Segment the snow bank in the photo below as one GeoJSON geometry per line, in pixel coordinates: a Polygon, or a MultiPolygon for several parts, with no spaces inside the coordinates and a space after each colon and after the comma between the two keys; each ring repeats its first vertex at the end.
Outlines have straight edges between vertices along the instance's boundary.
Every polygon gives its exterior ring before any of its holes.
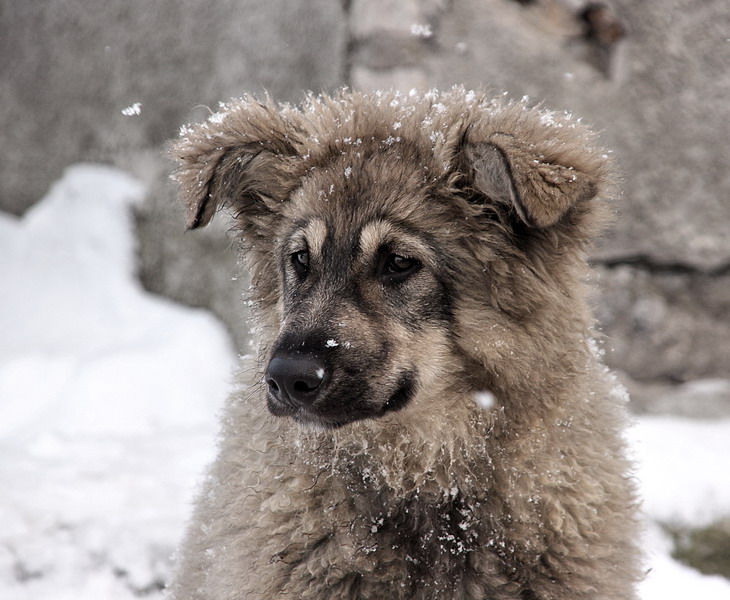
{"type": "MultiPolygon", "coordinates": [[[[216,412],[230,385],[235,356],[221,327],[209,314],[182,307],[144,292],[136,281],[130,208],[145,193],[141,185],[117,170],[84,164],[71,168],[42,201],[21,219],[0,214],[0,402],[0,598],[18,600],[130,600],[135,597],[160,598],[171,569],[171,556],[188,514],[192,485],[212,456],[216,412]]],[[[700,525],[730,512],[730,422],[706,422],[654,417],[641,419],[627,434],[636,453],[649,526],[646,541],[652,570],[641,588],[642,600],[730,598],[730,582],[720,577],[706,577],[670,559],[670,541],[655,523],[669,521],[700,525]]]]}
{"type": "Polygon", "coordinates": [[[730,420],[706,421],[667,417],[644,417],[628,433],[638,461],[638,477],[642,484],[645,511],[655,520],[664,523],[691,524],[698,527],[706,525],[720,518],[730,516],[730,420]]]}
{"type": "Polygon", "coordinates": [[[649,568],[651,569],[646,578],[640,585],[639,590],[641,600],[683,600],[691,598],[693,600],[726,600],[730,598],[730,581],[720,576],[707,576],[689,567],[682,565],[671,558],[672,543],[668,535],[664,532],[654,522],[649,522],[645,536],[645,543],[649,568]]]}
{"type": "Polygon", "coordinates": [[[82,165],[70,168],[44,199],[20,220],[0,213],[0,278],[3,283],[0,316],[0,469],[0,598],[106,599],[131,598],[140,593],[153,597],[169,574],[170,558],[188,513],[191,484],[211,457],[216,412],[229,386],[235,357],[223,328],[210,314],[185,308],[144,292],[135,278],[135,261],[130,208],[143,197],[144,187],[121,172],[101,166],[82,165]]]}
{"type": "Polygon", "coordinates": [[[671,558],[672,541],[658,524],[675,524],[694,527],[701,527],[719,518],[730,516],[730,421],[706,421],[667,417],[643,417],[627,433],[635,456],[647,523],[645,544],[650,571],[640,590],[642,600],[668,600],[688,598],[699,600],[714,600],[718,598],[730,598],[730,581],[720,576],[705,576],[695,570],[680,564],[671,558]]]}

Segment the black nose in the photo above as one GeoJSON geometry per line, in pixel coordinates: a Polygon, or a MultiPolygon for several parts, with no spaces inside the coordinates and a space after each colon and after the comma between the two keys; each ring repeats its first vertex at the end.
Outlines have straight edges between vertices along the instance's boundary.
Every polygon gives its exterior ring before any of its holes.
{"type": "Polygon", "coordinates": [[[323,362],[316,357],[304,355],[285,355],[272,358],[267,368],[265,379],[271,394],[278,400],[282,402],[290,401],[299,405],[311,405],[325,386],[328,376],[328,372],[323,362]]]}

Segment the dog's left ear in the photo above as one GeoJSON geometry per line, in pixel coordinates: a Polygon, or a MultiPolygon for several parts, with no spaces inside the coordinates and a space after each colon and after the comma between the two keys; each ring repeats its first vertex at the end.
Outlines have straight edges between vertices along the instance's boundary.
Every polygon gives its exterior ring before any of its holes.
{"type": "Polygon", "coordinates": [[[179,186],[179,196],[187,209],[186,222],[188,229],[196,229],[207,224],[220,206],[230,206],[234,211],[244,232],[255,236],[268,235],[266,231],[282,204],[298,181],[296,158],[301,150],[301,130],[292,113],[284,114],[277,106],[243,98],[210,118],[207,122],[183,129],[179,140],[170,147],[170,155],[180,163],[174,176],[179,186]]]}
{"type": "Polygon", "coordinates": [[[523,222],[532,228],[543,229],[554,226],[569,213],[594,197],[598,190],[601,177],[600,168],[596,160],[587,160],[577,151],[564,145],[544,148],[506,133],[494,133],[485,141],[465,143],[464,150],[474,188],[496,203],[507,206],[516,213],[523,222]]]}

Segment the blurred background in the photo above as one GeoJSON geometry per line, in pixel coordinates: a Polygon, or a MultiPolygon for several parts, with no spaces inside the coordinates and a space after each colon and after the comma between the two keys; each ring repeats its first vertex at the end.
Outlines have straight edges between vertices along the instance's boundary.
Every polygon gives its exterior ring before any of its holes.
{"type": "MultiPolygon", "coordinates": [[[[619,220],[591,257],[597,270],[596,312],[605,341],[605,360],[631,392],[630,408],[642,423],[672,423],[656,430],[659,442],[670,445],[675,424],[724,423],[730,419],[730,82],[730,7],[726,0],[372,0],[155,0],[106,0],[94,3],[78,0],[0,0],[0,211],[19,224],[74,164],[99,163],[119,169],[142,184],[130,227],[136,252],[133,273],[145,290],[188,306],[212,311],[223,323],[234,352],[245,353],[250,336],[241,295],[247,284],[227,234],[227,215],[221,213],[206,230],[188,234],[168,176],[173,167],[162,150],[184,124],[206,119],[222,102],[247,92],[267,92],[278,101],[298,102],[307,90],[330,91],[346,85],[356,89],[482,87],[575,114],[601,132],[601,142],[614,152],[624,181],[619,220]]],[[[669,554],[704,573],[730,576],[730,504],[705,519],[661,522],[669,554]]],[[[3,544],[14,591],[43,578],[45,570],[28,566],[19,536],[3,544]]],[[[730,457],[721,438],[710,459],[710,479],[730,483],[730,457]]],[[[166,566],[143,581],[128,587],[136,596],[156,594],[164,584],[166,566]]],[[[117,579],[132,581],[131,568],[116,567],[117,579]]],[[[698,441],[712,434],[697,429],[698,441]]]]}

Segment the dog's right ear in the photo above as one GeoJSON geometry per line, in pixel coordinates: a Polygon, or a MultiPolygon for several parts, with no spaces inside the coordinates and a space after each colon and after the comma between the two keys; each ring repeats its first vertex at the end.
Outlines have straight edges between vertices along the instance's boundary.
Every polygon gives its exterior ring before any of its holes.
{"type": "Polygon", "coordinates": [[[223,112],[215,114],[204,124],[182,127],[180,139],[172,145],[170,153],[180,164],[173,177],[179,183],[179,195],[186,207],[186,224],[188,229],[195,229],[206,225],[220,206],[231,206],[244,231],[253,228],[258,236],[270,224],[299,179],[296,157],[300,154],[302,134],[293,111],[285,114],[271,103],[265,104],[251,100],[243,99],[225,107],[223,112]]]}
{"type": "Polygon", "coordinates": [[[540,149],[541,138],[535,132],[535,141],[519,139],[512,135],[497,132],[484,142],[471,144],[466,147],[466,155],[473,172],[474,186],[481,192],[496,202],[511,207],[523,223],[532,228],[545,229],[554,226],[571,211],[587,211],[587,203],[598,193],[605,175],[602,163],[588,152],[580,153],[582,145],[578,143],[551,146],[544,141],[540,149]]]}

